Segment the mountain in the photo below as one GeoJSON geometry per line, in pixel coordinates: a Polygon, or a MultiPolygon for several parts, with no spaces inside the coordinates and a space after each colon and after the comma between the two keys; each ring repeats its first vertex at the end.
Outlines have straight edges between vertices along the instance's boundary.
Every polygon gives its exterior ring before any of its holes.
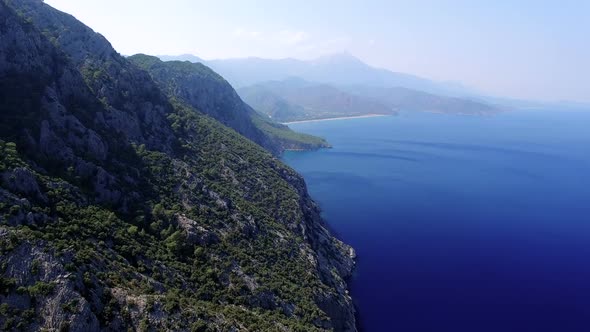
{"type": "MultiPolygon", "coordinates": [[[[81,331],[146,330],[245,331],[271,330],[300,331],[355,331],[354,309],[344,281],[353,268],[354,250],[330,234],[301,177],[266,150],[169,91],[148,72],[116,52],[107,40],[69,15],[56,10],[39,0],[0,0],[0,325],[2,330],[60,330],[81,331]]],[[[222,101],[212,100],[213,105],[223,105],[222,101]]]]}
{"type": "Polygon", "coordinates": [[[194,55],[190,54],[181,54],[183,55],[173,56],[165,56],[167,55],[157,56],[163,61],[188,61],[194,63],[202,63],[206,62],[202,59],[194,55]]]}
{"type": "MultiPolygon", "coordinates": [[[[411,75],[393,72],[369,66],[350,54],[345,53],[322,57],[312,60],[280,59],[276,60],[255,58],[216,60],[204,61],[208,66],[228,79],[231,84],[238,89],[241,97],[254,108],[278,121],[287,121],[374,113],[381,114],[391,113],[396,110],[408,110],[429,111],[458,114],[492,114],[508,108],[495,105],[494,99],[478,97],[477,93],[456,83],[436,82],[411,75]],[[306,87],[292,86],[296,80],[311,82],[306,87]],[[338,106],[346,108],[337,111],[338,106]]],[[[170,60],[176,57],[166,56],[170,60]]]]}
{"type": "Polygon", "coordinates": [[[586,111],[590,110],[590,103],[571,101],[538,101],[510,98],[486,96],[474,96],[473,100],[502,105],[508,108],[523,110],[552,110],[575,111],[586,111]]]}
{"type": "Polygon", "coordinates": [[[256,85],[242,88],[238,91],[242,99],[263,115],[280,122],[284,122],[313,119],[315,114],[307,112],[304,107],[290,102],[279,95],[274,93],[270,89],[266,89],[261,83],[256,85]]]}
{"type": "Polygon", "coordinates": [[[394,110],[390,107],[375,100],[348,93],[326,84],[316,84],[297,79],[290,79],[282,81],[271,81],[240,89],[239,93],[246,102],[260,112],[267,115],[275,120],[284,122],[291,121],[340,117],[370,114],[395,114],[394,110]]]}
{"type": "Polygon", "coordinates": [[[334,86],[309,82],[298,79],[293,78],[282,81],[270,81],[239,89],[238,94],[253,108],[277,121],[284,122],[292,121],[373,114],[394,114],[398,111],[417,111],[436,112],[453,114],[488,115],[500,112],[503,108],[478,101],[462,98],[440,96],[404,88],[381,88],[365,86],[334,86]]]}
{"type": "Polygon", "coordinates": [[[382,88],[363,86],[348,86],[346,87],[341,87],[344,91],[375,100],[397,110],[414,111],[435,112],[439,113],[473,115],[490,115],[507,110],[509,109],[503,106],[491,104],[485,101],[474,99],[442,96],[400,87],[386,88],[382,88]]]}
{"type": "Polygon", "coordinates": [[[308,135],[295,133],[287,127],[263,118],[242,100],[228,82],[205,65],[198,63],[175,61],[163,62],[156,57],[144,55],[136,55],[128,58],[131,62],[150,73],[151,77],[169,97],[182,102],[208,115],[276,154],[280,153],[286,149],[307,149],[329,146],[324,140],[308,135]]]}
{"type": "MultiPolygon", "coordinates": [[[[223,76],[236,88],[240,88],[268,81],[281,81],[295,76],[308,81],[333,85],[364,85],[378,87],[402,87],[437,94],[456,96],[475,95],[475,92],[457,83],[447,82],[437,82],[416,76],[373,67],[366,64],[357,58],[347,53],[342,53],[321,57],[313,60],[279,59],[246,58],[210,60],[203,62],[223,76]]],[[[162,59],[171,60],[183,60],[185,56],[163,56],[162,59]]]]}

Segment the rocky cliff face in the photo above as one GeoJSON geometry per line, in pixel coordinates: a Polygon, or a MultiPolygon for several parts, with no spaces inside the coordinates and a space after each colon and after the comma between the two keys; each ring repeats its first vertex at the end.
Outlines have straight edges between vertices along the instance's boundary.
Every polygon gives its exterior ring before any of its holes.
{"type": "MultiPolygon", "coordinates": [[[[320,330],[355,331],[354,310],[344,281],[354,265],[352,249],[329,234],[300,176],[258,145],[194,108],[193,104],[170,99],[149,74],[116,53],[106,40],[73,18],[36,0],[1,0],[0,11],[0,327],[6,330],[66,329],[84,331],[135,329],[140,330],[195,330],[199,331],[320,330]]],[[[224,95],[214,93],[198,102],[222,107],[224,95]]]]}

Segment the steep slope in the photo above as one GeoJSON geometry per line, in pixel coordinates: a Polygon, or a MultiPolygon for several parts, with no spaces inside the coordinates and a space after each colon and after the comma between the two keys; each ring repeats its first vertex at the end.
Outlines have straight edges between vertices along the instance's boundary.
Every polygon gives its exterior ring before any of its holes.
{"type": "Polygon", "coordinates": [[[243,102],[233,88],[223,78],[201,63],[196,63],[176,61],[164,62],[153,56],[141,55],[137,55],[127,58],[133,63],[149,72],[152,77],[169,97],[177,99],[214,118],[224,124],[271,151],[277,154],[286,149],[308,149],[328,146],[326,142],[321,139],[308,135],[294,133],[287,127],[277,124],[273,124],[271,120],[266,121],[249,106],[243,102]]]}
{"type": "Polygon", "coordinates": [[[352,271],[352,249],[329,234],[300,177],[264,149],[181,101],[168,99],[148,74],[117,54],[106,40],[73,18],[36,0],[1,1],[0,6],[0,291],[0,325],[2,329],[95,331],[104,330],[229,330],[252,331],[267,330],[306,331],[333,329],[339,331],[354,331],[354,311],[343,280],[352,271]]]}
{"type": "Polygon", "coordinates": [[[282,81],[271,81],[240,89],[239,93],[246,102],[259,111],[270,116],[280,122],[315,119],[373,114],[395,114],[394,109],[378,101],[346,92],[325,84],[316,84],[293,78],[282,81]]]}
{"type": "Polygon", "coordinates": [[[305,120],[307,117],[305,107],[291,103],[284,98],[276,94],[260,85],[256,85],[239,89],[238,92],[243,100],[253,107],[257,111],[277,121],[283,122],[301,120],[305,120]]]}

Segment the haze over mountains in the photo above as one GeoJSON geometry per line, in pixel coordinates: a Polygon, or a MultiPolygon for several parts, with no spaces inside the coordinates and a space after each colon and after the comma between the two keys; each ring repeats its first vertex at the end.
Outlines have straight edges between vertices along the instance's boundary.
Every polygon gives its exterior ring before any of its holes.
{"type": "Polygon", "coordinates": [[[243,100],[255,109],[277,121],[284,122],[311,119],[367,115],[371,114],[392,115],[400,111],[415,111],[472,115],[489,115],[499,112],[503,109],[486,103],[461,98],[441,96],[401,87],[393,87],[387,88],[355,85],[336,87],[326,84],[313,83],[294,78],[281,81],[269,81],[238,89],[239,93],[243,100]]]}
{"type": "Polygon", "coordinates": [[[278,121],[288,121],[369,114],[393,114],[401,110],[437,112],[458,114],[487,115],[507,109],[488,102],[483,98],[475,100],[476,93],[460,84],[434,81],[407,74],[394,72],[369,66],[348,53],[322,57],[308,61],[292,59],[282,59],[276,60],[256,58],[249,58],[205,61],[193,55],[169,56],[160,56],[164,60],[178,60],[205,63],[228,80],[248,104],[258,111],[269,116],[278,121]]]}
{"type": "Polygon", "coordinates": [[[349,116],[356,116],[368,114],[394,114],[396,109],[380,101],[344,91],[327,84],[313,83],[293,78],[281,81],[269,81],[242,88],[237,91],[243,100],[255,109],[277,121],[283,122],[313,119],[331,118],[349,116]]]}
{"type": "Polygon", "coordinates": [[[336,85],[365,85],[383,87],[403,87],[428,92],[447,95],[462,96],[474,93],[458,84],[436,82],[408,74],[371,67],[349,53],[342,53],[332,55],[320,57],[314,60],[281,59],[277,60],[256,58],[213,60],[206,62],[211,68],[222,75],[237,88],[272,80],[282,80],[292,77],[297,77],[308,81],[336,85]]]}

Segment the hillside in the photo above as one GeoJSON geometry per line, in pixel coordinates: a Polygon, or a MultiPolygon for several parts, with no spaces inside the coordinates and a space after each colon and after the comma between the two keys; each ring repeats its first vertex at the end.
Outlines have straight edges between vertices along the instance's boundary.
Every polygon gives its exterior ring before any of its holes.
{"type": "MultiPolygon", "coordinates": [[[[350,247],[330,235],[300,176],[259,146],[183,99],[174,97],[147,72],[117,53],[106,39],[67,14],[58,11],[38,0],[1,0],[0,5],[0,277],[0,326],[2,330],[59,330],[82,331],[141,330],[248,331],[356,331],[354,311],[344,280],[352,272],[354,252],[350,247]]],[[[212,105],[224,105],[219,94],[210,95],[212,105]]]]}
{"type": "Polygon", "coordinates": [[[156,57],[144,55],[135,55],[128,58],[134,64],[150,73],[150,75],[162,90],[171,98],[186,104],[215,119],[276,154],[280,153],[286,149],[310,149],[329,146],[324,140],[308,135],[295,133],[287,127],[271,121],[263,122],[259,115],[252,108],[242,101],[234,89],[223,78],[206,66],[200,63],[173,61],[163,62],[156,57]]]}
{"type": "Polygon", "coordinates": [[[316,84],[297,79],[289,79],[282,81],[271,81],[244,88],[237,90],[241,97],[253,108],[279,122],[352,116],[368,114],[394,114],[395,110],[385,104],[375,100],[343,91],[325,84],[316,84]]]}
{"type": "Polygon", "coordinates": [[[508,108],[496,105],[483,101],[465,98],[447,97],[400,87],[382,88],[363,86],[346,86],[340,88],[343,90],[353,94],[378,101],[395,109],[409,111],[415,111],[470,115],[490,115],[507,110],[508,108]]]}
{"type": "Polygon", "coordinates": [[[239,89],[238,92],[243,99],[256,110],[280,122],[363,115],[370,114],[394,114],[398,111],[417,111],[472,115],[492,115],[505,109],[483,102],[462,98],[446,97],[399,87],[389,88],[380,88],[361,85],[353,86],[334,86],[309,82],[299,79],[291,78],[283,81],[270,81],[239,89]]]}
{"type": "Polygon", "coordinates": [[[279,95],[259,85],[239,89],[238,92],[243,100],[253,107],[257,111],[266,116],[280,122],[303,120],[314,117],[314,114],[308,114],[303,106],[292,103],[279,95]]]}

